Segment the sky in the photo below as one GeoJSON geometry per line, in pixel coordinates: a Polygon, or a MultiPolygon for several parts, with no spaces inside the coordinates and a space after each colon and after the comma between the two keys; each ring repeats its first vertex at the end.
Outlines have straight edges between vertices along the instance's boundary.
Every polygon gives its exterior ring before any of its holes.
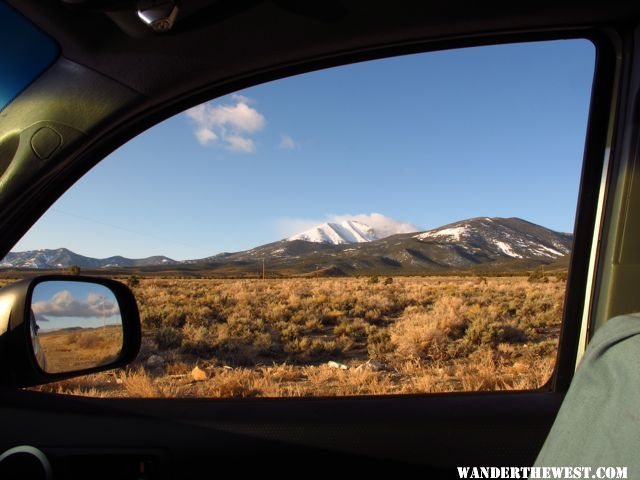
{"type": "Polygon", "coordinates": [[[83,255],[101,258],[118,255],[136,258],[162,254],[177,260],[201,258],[223,252],[240,251],[285,238],[319,223],[355,217],[388,226],[398,222],[426,230],[471,217],[518,217],[564,233],[573,231],[596,49],[586,40],[557,41],[480,47],[419,54],[343,66],[269,82],[194,107],[151,128],[112,153],[72,187],[14,247],[13,251],[64,247],[83,255]]]}

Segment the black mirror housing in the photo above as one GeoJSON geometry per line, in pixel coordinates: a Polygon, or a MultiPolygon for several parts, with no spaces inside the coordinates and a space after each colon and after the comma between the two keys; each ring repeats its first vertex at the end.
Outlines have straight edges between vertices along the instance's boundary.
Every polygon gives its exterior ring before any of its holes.
{"type": "Polygon", "coordinates": [[[6,286],[0,290],[0,385],[23,387],[39,385],[106,370],[123,366],[135,359],[139,351],[141,342],[141,332],[139,314],[134,295],[126,285],[110,279],[94,277],[62,275],[47,275],[25,279],[6,286]],[[62,282],[66,284],[76,282],[79,287],[90,287],[94,285],[110,291],[117,302],[122,329],[122,345],[117,355],[94,367],[68,371],[53,371],[43,368],[41,359],[37,358],[39,347],[34,347],[34,332],[32,302],[34,289],[45,282],[62,282]]]}

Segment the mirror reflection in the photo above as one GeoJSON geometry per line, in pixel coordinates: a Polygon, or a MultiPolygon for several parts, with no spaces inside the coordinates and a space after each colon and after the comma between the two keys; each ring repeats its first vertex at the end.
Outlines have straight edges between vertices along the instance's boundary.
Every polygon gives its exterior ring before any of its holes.
{"type": "Polygon", "coordinates": [[[34,289],[32,294],[30,327],[34,355],[40,367],[47,373],[57,373],[81,370],[108,364],[116,360],[120,354],[123,342],[122,319],[118,302],[113,292],[105,286],[89,282],[56,280],[40,282],[34,289]]]}

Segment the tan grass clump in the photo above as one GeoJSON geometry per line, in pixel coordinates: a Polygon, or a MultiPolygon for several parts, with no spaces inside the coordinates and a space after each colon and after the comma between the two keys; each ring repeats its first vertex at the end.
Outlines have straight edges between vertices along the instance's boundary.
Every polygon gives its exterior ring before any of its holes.
{"type": "Polygon", "coordinates": [[[165,397],[185,396],[226,397],[332,396],[446,392],[471,390],[529,389],[542,387],[553,371],[562,314],[565,283],[561,274],[546,282],[529,282],[527,277],[396,277],[389,281],[379,278],[377,282],[364,278],[305,278],[264,280],[178,279],[139,278],[135,286],[143,327],[143,340],[140,358],[116,378],[110,372],[39,387],[43,391],[103,396],[165,397]],[[153,354],[162,356],[164,368],[147,371],[145,361],[153,354]],[[190,374],[197,365],[207,376],[196,383],[190,374]],[[346,365],[346,369],[329,367],[329,362],[346,365]]]}

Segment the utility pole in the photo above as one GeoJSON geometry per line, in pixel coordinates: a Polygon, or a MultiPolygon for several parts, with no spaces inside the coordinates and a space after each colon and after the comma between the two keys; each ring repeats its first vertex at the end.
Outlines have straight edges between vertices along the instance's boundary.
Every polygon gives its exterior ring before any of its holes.
{"type": "Polygon", "coordinates": [[[266,277],[265,274],[265,260],[263,256],[262,263],[262,278],[264,281],[266,277]]]}
{"type": "Polygon", "coordinates": [[[106,321],[104,308],[104,304],[105,300],[104,296],[101,296],[101,304],[102,322],[102,326],[104,331],[106,327],[106,321]]]}

